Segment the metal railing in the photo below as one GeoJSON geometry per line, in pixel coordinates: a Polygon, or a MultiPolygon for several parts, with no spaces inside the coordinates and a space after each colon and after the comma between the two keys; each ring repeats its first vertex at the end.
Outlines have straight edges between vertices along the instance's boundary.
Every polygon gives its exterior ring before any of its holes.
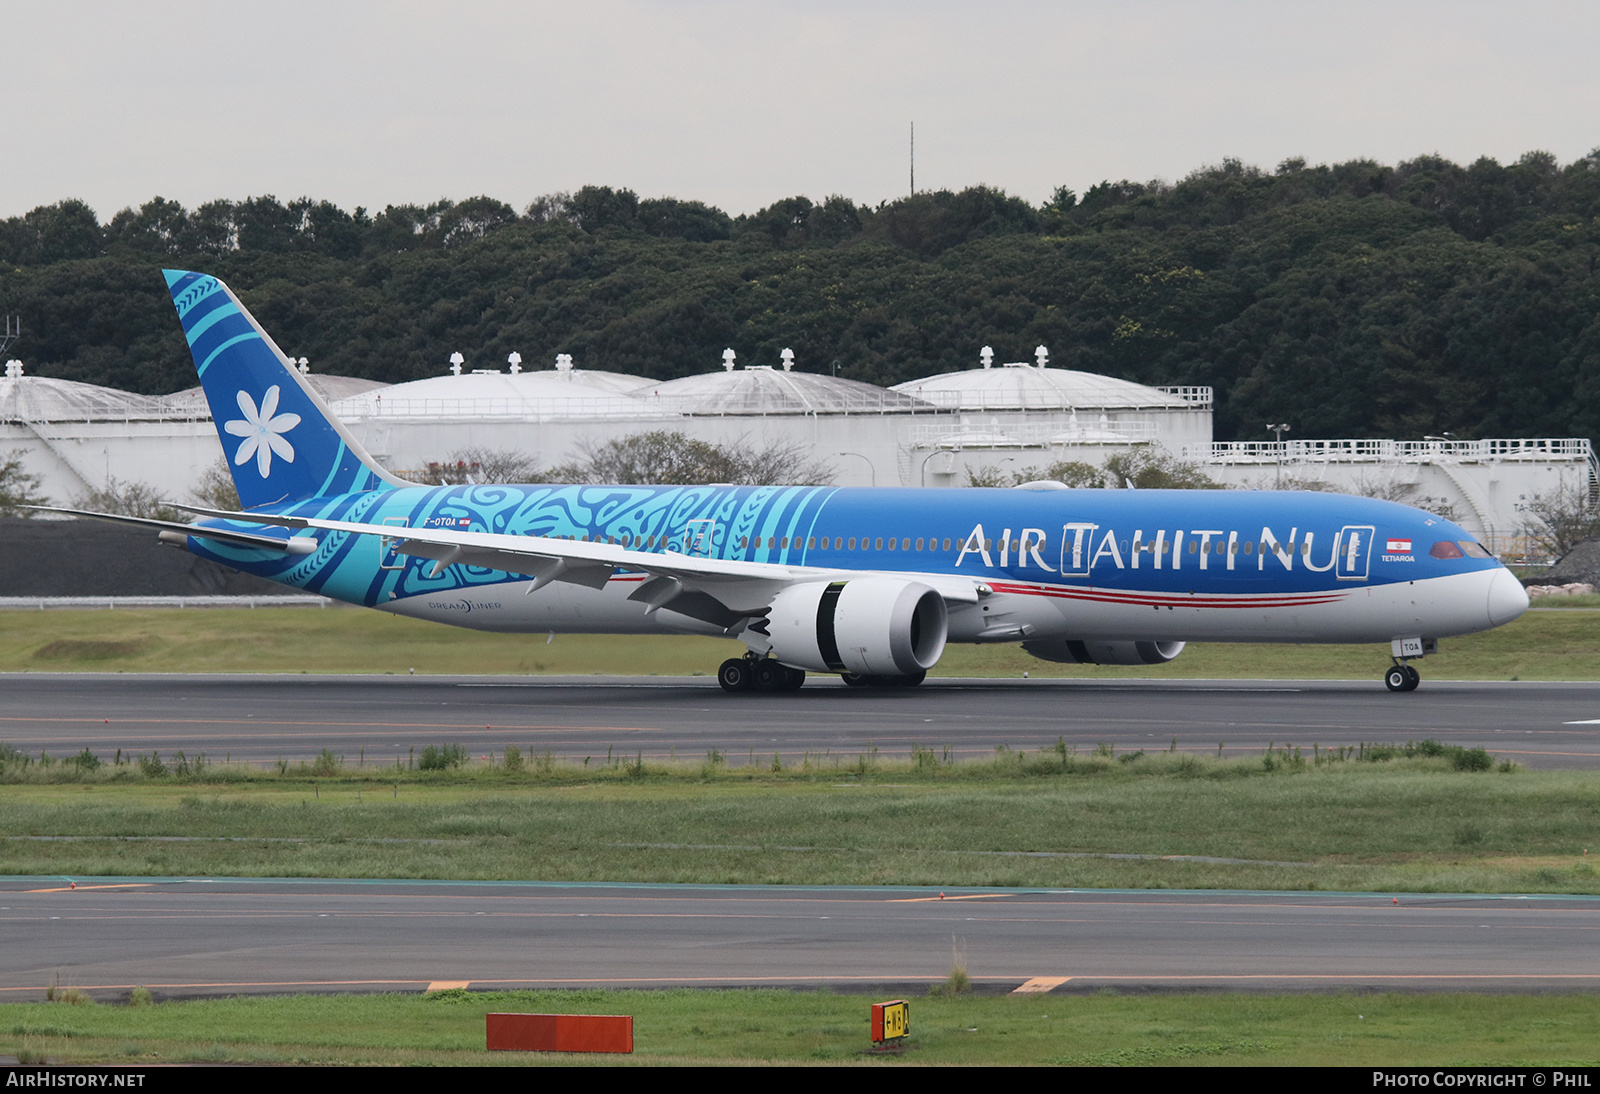
{"type": "Polygon", "coordinates": [[[960,426],[948,424],[920,424],[909,427],[904,434],[906,444],[915,449],[1013,448],[1043,448],[1055,446],[1140,444],[1154,441],[1160,433],[1158,423],[1146,420],[1082,424],[1011,422],[985,427],[981,422],[960,426]]]}
{"type": "Polygon", "coordinates": [[[1075,410],[1086,411],[1115,410],[1170,411],[1211,409],[1212,387],[1164,387],[1152,389],[1183,400],[1188,405],[1180,408],[1161,403],[1143,404],[1127,404],[1119,401],[1109,406],[1092,392],[1080,393],[1075,400],[1066,392],[1054,390],[1005,391],[975,390],[903,390],[903,394],[926,402],[943,410],[988,411],[1075,410]]]}
{"type": "Polygon", "coordinates": [[[1567,462],[1594,462],[1595,455],[1589,438],[1500,438],[1471,441],[1406,441],[1391,439],[1352,439],[1218,442],[1183,446],[1181,456],[1186,459],[1229,464],[1292,462],[1329,462],[1346,463],[1369,462],[1435,463],[1447,460],[1457,462],[1521,460],[1557,460],[1567,462]]]}
{"type": "Polygon", "coordinates": [[[1196,409],[1211,409],[1213,405],[1213,387],[1208,385],[1204,386],[1172,385],[1155,385],[1155,389],[1163,393],[1175,396],[1182,399],[1196,409]]]}

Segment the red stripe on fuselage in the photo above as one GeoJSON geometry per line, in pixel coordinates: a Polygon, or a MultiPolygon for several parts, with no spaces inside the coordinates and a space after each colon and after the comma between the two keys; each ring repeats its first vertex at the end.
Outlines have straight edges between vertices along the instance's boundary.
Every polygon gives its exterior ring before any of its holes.
{"type": "Polygon", "coordinates": [[[1207,594],[1174,594],[1124,593],[1102,588],[1031,585],[1009,582],[989,582],[990,586],[997,592],[1137,606],[1173,607],[1177,606],[1242,609],[1316,606],[1338,602],[1346,596],[1345,592],[1291,594],[1269,594],[1222,596],[1207,594]]]}

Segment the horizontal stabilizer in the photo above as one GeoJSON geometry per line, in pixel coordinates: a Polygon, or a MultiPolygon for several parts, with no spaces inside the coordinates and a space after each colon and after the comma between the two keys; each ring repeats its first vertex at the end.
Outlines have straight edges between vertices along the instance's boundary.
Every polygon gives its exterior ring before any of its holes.
{"type": "Polygon", "coordinates": [[[196,537],[236,546],[269,549],[296,555],[310,554],[316,550],[318,543],[314,537],[278,537],[155,519],[46,506],[21,506],[34,510],[66,514],[72,516],[150,528],[160,532],[163,542],[174,542],[169,536],[196,537]]]}

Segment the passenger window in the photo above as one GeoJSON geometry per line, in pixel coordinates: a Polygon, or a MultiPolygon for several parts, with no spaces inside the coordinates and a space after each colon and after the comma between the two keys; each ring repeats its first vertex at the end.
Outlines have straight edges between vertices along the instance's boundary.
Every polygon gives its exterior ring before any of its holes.
{"type": "Polygon", "coordinates": [[[1198,545],[1195,541],[1191,540],[1189,546],[1189,553],[1194,554],[1198,553],[1198,545]]]}
{"type": "Polygon", "coordinates": [[[874,550],[883,550],[883,539],[880,537],[875,539],[874,550]]]}
{"type": "Polygon", "coordinates": [[[916,548],[919,552],[925,549],[924,548],[925,540],[922,538],[918,538],[916,544],[916,548]]]}
{"type": "Polygon", "coordinates": [[[854,551],[857,546],[857,541],[855,537],[850,537],[848,541],[848,549],[854,551]]]}
{"type": "Polygon", "coordinates": [[[1449,541],[1437,541],[1430,549],[1429,556],[1439,559],[1455,559],[1463,557],[1463,551],[1456,543],[1449,541]]]}
{"type": "Polygon", "coordinates": [[[943,540],[943,550],[948,551],[952,548],[952,540],[948,537],[943,540]]]}

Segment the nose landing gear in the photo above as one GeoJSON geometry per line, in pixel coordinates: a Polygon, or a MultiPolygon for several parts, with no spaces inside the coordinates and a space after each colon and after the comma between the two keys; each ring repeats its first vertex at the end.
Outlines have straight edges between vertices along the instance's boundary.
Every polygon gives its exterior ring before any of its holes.
{"type": "Polygon", "coordinates": [[[1407,662],[1397,661],[1385,672],[1384,683],[1390,692],[1409,692],[1415,690],[1420,683],[1420,673],[1407,662]]]}

